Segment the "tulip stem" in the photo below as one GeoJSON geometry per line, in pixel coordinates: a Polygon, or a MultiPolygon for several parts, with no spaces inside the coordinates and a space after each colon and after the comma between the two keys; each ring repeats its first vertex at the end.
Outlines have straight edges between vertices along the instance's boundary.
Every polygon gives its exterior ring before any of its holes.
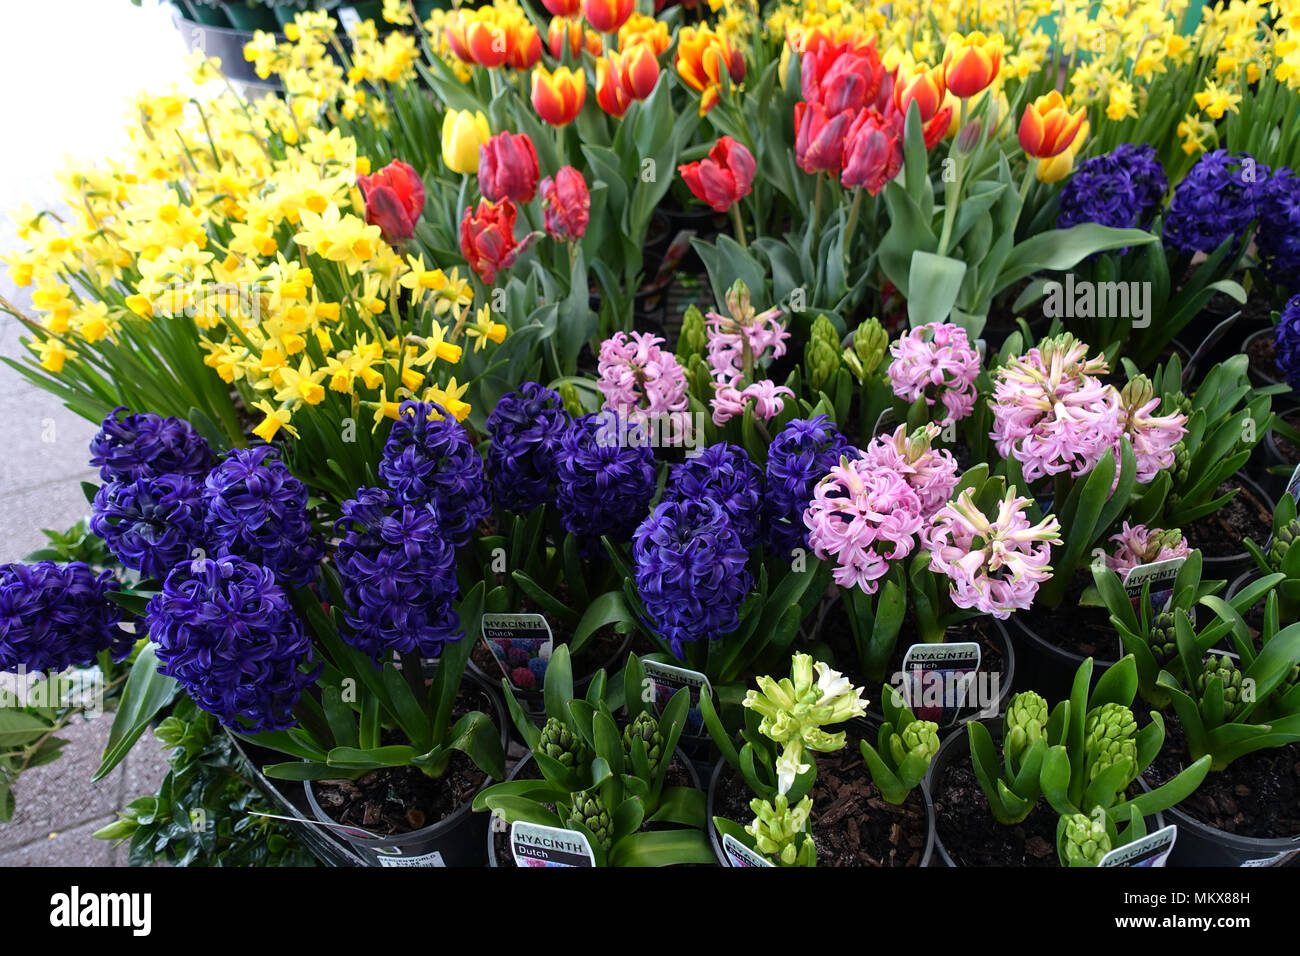
{"type": "Polygon", "coordinates": [[[732,203],[731,210],[737,240],[743,251],[747,249],[747,245],[744,226],[741,214],[739,201],[732,203]]]}
{"type": "Polygon", "coordinates": [[[815,232],[819,228],[822,204],[823,184],[823,177],[819,172],[816,176],[815,199],[814,203],[813,222],[815,232]]]}
{"type": "Polygon", "coordinates": [[[854,199],[851,205],[844,233],[843,244],[843,251],[846,257],[851,255],[851,244],[862,201],[864,190],[858,187],[854,192],[854,199]]]}

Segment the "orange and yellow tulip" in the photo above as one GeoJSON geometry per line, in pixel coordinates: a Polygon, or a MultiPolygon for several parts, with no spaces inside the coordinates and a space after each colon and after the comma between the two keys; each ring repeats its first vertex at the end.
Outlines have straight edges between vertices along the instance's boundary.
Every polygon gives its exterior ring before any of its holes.
{"type": "Polygon", "coordinates": [[[620,80],[616,52],[597,60],[596,100],[602,110],[613,117],[620,118],[624,115],[631,101],[620,80]]]}
{"type": "Polygon", "coordinates": [[[1003,43],[1000,35],[987,36],[980,31],[974,31],[967,35],[956,34],[950,35],[943,61],[943,74],[945,86],[960,98],[968,98],[976,95],[988,87],[996,77],[1000,68],[1003,43]]]}
{"type": "Polygon", "coordinates": [[[581,111],[585,102],[586,86],[586,74],[582,69],[572,70],[565,66],[560,66],[552,73],[539,66],[534,71],[532,77],[532,103],[539,116],[550,125],[560,127],[572,122],[581,111]]]}
{"type": "Polygon", "coordinates": [[[644,100],[652,93],[658,81],[660,70],[658,61],[653,51],[647,44],[637,42],[620,54],[615,62],[618,67],[618,77],[625,93],[633,100],[644,100]]]}
{"type": "Polygon", "coordinates": [[[1018,131],[1019,142],[1028,155],[1040,159],[1049,159],[1067,150],[1075,139],[1083,123],[1086,110],[1083,106],[1072,114],[1066,101],[1058,90],[1052,90],[1026,107],[1018,131]]]}
{"type": "Polygon", "coordinates": [[[635,0],[583,0],[582,5],[583,14],[594,29],[601,33],[615,33],[629,18],[635,8],[635,0]]]}
{"type": "Polygon", "coordinates": [[[742,53],[736,49],[721,35],[706,27],[695,28],[683,27],[679,35],[676,65],[678,73],[687,85],[701,93],[700,115],[706,113],[717,103],[724,75],[737,85],[745,78],[746,64],[742,53]]]}

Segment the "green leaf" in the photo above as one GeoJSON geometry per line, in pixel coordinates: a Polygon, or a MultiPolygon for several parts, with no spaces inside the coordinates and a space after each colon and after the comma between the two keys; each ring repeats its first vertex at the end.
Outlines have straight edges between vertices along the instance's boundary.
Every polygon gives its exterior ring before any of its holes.
{"type": "Polygon", "coordinates": [[[569,645],[571,654],[578,654],[593,635],[603,627],[617,623],[633,623],[634,619],[628,607],[621,591],[609,591],[599,596],[587,607],[573,632],[569,645]]]}
{"type": "Polygon", "coordinates": [[[449,746],[468,755],[475,764],[493,779],[504,780],[506,775],[505,753],[502,747],[500,731],[488,715],[478,711],[473,711],[462,716],[451,729],[449,746]]]}
{"type": "Polygon", "coordinates": [[[967,267],[966,262],[917,249],[913,254],[909,274],[909,295],[907,301],[908,318],[912,328],[931,323],[940,323],[948,319],[956,302],[967,267]]]}
{"type": "Polygon", "coordinates": [[[179,689],[174,679],[159,674],[154,644],[150,643],[139,652],[122,692],[101,763],[91,779],[93,783],[106,776],[121,762],[158,713],[174,699],[179,689]]]}
{"type": "Polygon", "coordinates": [[[616,843],[610,855],[609,866],[651,867],[692,864],[706,865],[717,862],[708,838],[702,830],[679,829],[636,833],[616,843]]]}

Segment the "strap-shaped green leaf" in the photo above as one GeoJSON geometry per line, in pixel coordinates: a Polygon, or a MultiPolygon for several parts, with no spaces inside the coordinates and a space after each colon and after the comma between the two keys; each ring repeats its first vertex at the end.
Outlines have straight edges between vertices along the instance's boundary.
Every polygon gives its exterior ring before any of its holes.
{"type": "Polygon", "coordinates": [[[488,715],[479,711],[471,711],[460,718],[451,729],[447,746],[465,753],[477,767],[489,775],[491,779],[502,780],[506,777],[505,754],[501,741],[501,733],[488,715]]]}
{"type": "Polygon", "coordinates": [[[175,698],[180,688],[174,680],[159,673],[154,643],[149,643],[138,654],[123,689],[113,721],[101,763],[91,779],[93,783],[106,776],[121,762],[158,713],[175,698]]]}
{"type": "Polygon", "coordinates": [[[639,832],[620,841],[612,850],[608,863],[613,866],[638,867],[652,867],[694,864],[703,865],[716,862],[708,837],[701,830],[685,829],[639,832]]]}

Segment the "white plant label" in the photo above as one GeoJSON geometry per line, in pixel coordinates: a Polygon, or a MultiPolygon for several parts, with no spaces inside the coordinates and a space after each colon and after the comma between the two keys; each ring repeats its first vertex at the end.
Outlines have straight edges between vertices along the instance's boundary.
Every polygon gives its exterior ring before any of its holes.
{"type": "Polygon", "coordinates": [[[1133,842],[1109,851],[1098,864],[1099,867],[1164,867],[1175,843],[1177,832],[1176,825],[1170,825],[1133,842]]]}
{"type": "Polygon", "coordinates": [[[595,857],[585,834],[578,831],[516,821],[512,825],[510,835],[511,851],[516,865],[522,867],[595,867],[595,857]]]}

